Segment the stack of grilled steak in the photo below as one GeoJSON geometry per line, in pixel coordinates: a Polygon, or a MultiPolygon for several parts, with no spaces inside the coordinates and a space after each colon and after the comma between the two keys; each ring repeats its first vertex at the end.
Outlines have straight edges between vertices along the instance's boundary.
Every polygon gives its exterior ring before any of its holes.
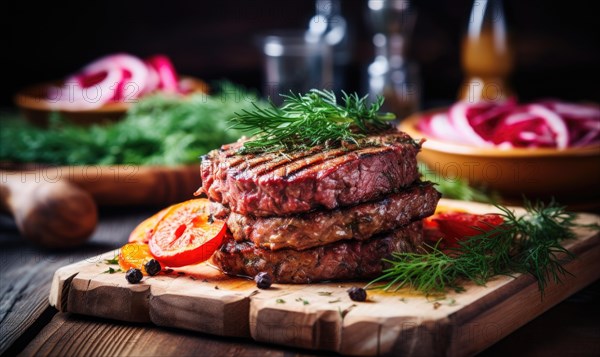
{"type": "Polygon", "coordinates": [[[422,242],[421,219],[433,213],[440,196],[430,183],[419,182],[416,157],[421,146],[404,133],[395,131],[361,139],[358,145],[348,144],[335,148],[314,147],[308,150],[289,153],[238,154],[242,142],[227,145],[206,155],[202,162],[203,191],[213,203],[213,214],[220,218],[227,217],[228,233],[223,244],[213,257],[214,262],[226,273],[253,277],[260,272],[268,272],[276,283],[306,283],[328,280],[370,278],[381,273],[383,266],[382,259],[390,256],[392,252],[414,251],[422,242]]]}

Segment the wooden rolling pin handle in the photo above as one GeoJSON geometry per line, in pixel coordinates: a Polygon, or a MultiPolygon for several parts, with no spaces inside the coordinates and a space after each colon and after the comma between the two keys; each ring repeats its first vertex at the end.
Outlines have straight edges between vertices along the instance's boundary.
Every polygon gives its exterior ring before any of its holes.
{"type": "Polygon", "coordinates": [[[97,207],[90,194],[65,180],[50,182],[22,173],[14,173],[0,172],[0,208],[10,213],[14,218],[17,226],[22,235],[35,243],[48,248],[67,248],[79,245],[89,238],[95,229],[97,222],[97,207]]]}

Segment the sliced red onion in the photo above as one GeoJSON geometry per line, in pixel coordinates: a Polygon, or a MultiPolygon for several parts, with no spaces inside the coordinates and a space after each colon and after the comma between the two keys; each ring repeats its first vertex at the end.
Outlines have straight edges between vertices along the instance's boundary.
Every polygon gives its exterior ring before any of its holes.
{"type": "Polygon", "coordinates": [[[571,146],[600,145],[600,107],[593,104],[582,105],[562,102],[554,100],[548,100],[518,106],[513,99],[503,103],[481,102],[472,104],[463,102],[456,103],[446,112],[423,118],[418,127],[427,135],[441,140],[484,147],[488,147],[494,145],[499,148],[526,147],[532,148],[539,147],[553,147],[561,149],[571,146]]]}
{"type": "Polygon", "coordinates": [[[63,87],[50,87],[47,93],[47,101],[51,108],[57,110],[89,110],[98,108],[112,101],[132,102],[141,96],[158,90],[175,93],[179,91],[177,75],[169,58],[163,55],[159,55],[148,58],[145,62],[138,58],[128,54],[120,53],[103,57],[87,65],[79,72],[67,78],[63,87]]]}
{"type": "Polygon", "coordinates": [[[529,113],[514,113],[509,115],[498,125],[493,140],[495,144],[509,143],[514,147],[551,147],[555,146],[555,136],[543,119],[537,117],[529,113]]]}
{"type": "Polygon", "coordinates": [[[62,87],[54,88],[48,97],[50,105],[53,109],[72,110],[90,110],[100,107],[113,100],[114,96],[114,90],[118,84],[122,81],[122,71],[115,63],[109,63],[100,71],[93,73],[84,73],[72,76],[66,81],[62,87]],[[106,74],[100,77],[101,72],[106,74]]]}
{"type": "Polygon", "coordinates": [[[128,54],[114,54],[102,58],[94,62],[83,68],[82,74],[100,72],[106,67],[113,66],[117,66],[123,73],[124,83],[115,82],[115,95],[114,100],[122,100],[127,101],[133,99],[138,98],[145,89],[148,75],[148,70],[143,61],[136,57],[128,54]],[[120,92],[116,89],[120,86],[120,92]]]}
{"type": "Polygon", "coordinates": [[[484,147],[492,146],[492,144],[483,139],[472,127],[467,118],[467,110],[471,108],[471,105],[465,102],[459,102],[451,107],[448,116],[449,123],[454,129],[462,134],[462,139],[467,143],[473,145],[484,147]]]}
{"type": "Polygon", "coordinates": [[[144,93],[149,72],[145,64],[137,57],[127,54],[116,54],[103,57],[86,66],[78,73],[69,77],[59,91],[61,92],[60,99],[56,99],[57,89],[53,89],[49,96],[49,100],[55,109],[72,110],[88,110],[100,107],[112,101],[122,101],[129,102],[134,100],[144,93]]]}
{"type": "Polygon", "coordinates": [[[545,120],[549,128],[553,131],[556,136],[556,148],[563,149],[567,147],[569,142],[569,133],[566,125],[562,118],[556,113],[541,105],[535,104],[530,104],[528,107],[528,112],[539,117],[544,120],[545,120]]]}
{"type": "Polygon", "coordinates": [[[178,79],[174,67],[172,63],[168,57],[163,55],[156,55],[146,59],[146,63],[156,71],[158,75],[159,81],[158,88],[166,92],[176,93],[178,90],[178,79]]]}
{"type": "Polygon", "coordinates": [[[558,114],[566,118],[579,119],[587,119],[600,120],[600,107],[594,105],[588,104],[579,104],[567,103],[553,100],[549,100],[538,103],[545,106],[554,111],[558,114]]]}
{"type": "Polygon", "coordinates": [[[429,134],[439,139],[446,140],[453,142],[458,142],[462,139],[460,133],[455,130],[449,123],[448,119],[447,114],[443,113],[439,113],[431,116],[421,122],[425,125],[420,126],[420,130],[429,134]]]}
{"type": "Polygon", "coordinates": [[[147,63],[146,64],[148,71],[148,76],[146,86],[143,94],[146,94],[151,93],[159,89],[160,79],[158,73],[155,69],[153,69],[155,68],[147,63]]]}

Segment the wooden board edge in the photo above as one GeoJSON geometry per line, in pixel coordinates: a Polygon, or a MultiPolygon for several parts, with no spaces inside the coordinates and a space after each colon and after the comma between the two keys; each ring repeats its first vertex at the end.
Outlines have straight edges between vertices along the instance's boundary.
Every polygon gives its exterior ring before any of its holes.
{"type": "Polygon", "coordinates": [[[81,278],[79,275],[72,278],[67,299],[67,311],[80,314],[130,322],[145,323],[150,322],[149,310],[150,286],[141,284],[129,287],[123,286],[114,286],[96,285],[93,278],[81,278]]]}
{"type": "Polygon", "coordinates": [[[158,326],[179,328],[222,336],[237,337],[250,337],[249,324],[249,310],[250,300],[248,296],[240,295],[225,296],[217,300],[200,296],[189,295],[185,296],[167,293],[155,295],[151,293],[149,299],[149,317],[152,323],[158,326]]]}
{"type": "Polygon", "coordinates": [[[339,312],[330,310],[307,310],[300,308],[294,311],[288,310],[283,310],[269,306],[264,300],[252,299],[250,305],[249,323],[251,337],[256,341],[315,350],[333,351],[338,352],[340,348],[343,319],[339,312]]]}
{"type": "Polygon", "coordinates": [[[510,283],[503,286],[478,300],[477,304],[472,304],[450,315],[447,321],[449,335],[447,349],[443,351],[443,355],[454,356],[468,356],[477,354],[497,342],[570,296],[600,278],[600,233],[595,235],[575,246],[571,250],[577,257],[564,265],[567,271],[577,271],[584,272],[577,275],[566,275],[561,278],[561,283],[550,282],[546,288],[543,298],[540,294],[537,280],[529,275],[521,275],[510,283]],[[522,307],[529,306],[528,310],[522,307]]]}
{"type": "Polygon", "coordinates": [[[54,307],[61,312],[68,312],[67,300],[72,281],[79,273],[78,268],[82,262],[72,264],[62,267],[55,271],[52,280],[48,300],[50,306],[54,307]]]}

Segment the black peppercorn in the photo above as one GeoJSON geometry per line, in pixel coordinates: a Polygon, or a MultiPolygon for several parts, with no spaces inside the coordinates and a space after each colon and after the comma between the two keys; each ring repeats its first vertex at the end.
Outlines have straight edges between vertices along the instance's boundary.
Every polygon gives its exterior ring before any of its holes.
{"type": "Polygon", "coordinates": [[[366,290],[362,288],[354,287],[349,288],[347,291],[351,300],[360,302],[364,302],[366,300],[367,296],[366,290]]]}
{"type": "Polygon", "coordinates": [[[140,269],[130,268],[126,273],[126,278],[129,283],[134,284],[139,283],[142,279],[143,275],[140,269]]]}
{"type": "Polygon", "coordinates": [[[261,272],[256,275],[254,279],[259,289],[267,289],[271,286],[272,282],[272,278],[269,274],[265,272],[261,272]]]}
{"type": "Polygon", "coordinates": [[[150,260],[144,264],[144,267],[148,275],[153,276],[157,274],[161,271],[162,268],[160,264],[157,260],[153,259],[150,260]]]}

